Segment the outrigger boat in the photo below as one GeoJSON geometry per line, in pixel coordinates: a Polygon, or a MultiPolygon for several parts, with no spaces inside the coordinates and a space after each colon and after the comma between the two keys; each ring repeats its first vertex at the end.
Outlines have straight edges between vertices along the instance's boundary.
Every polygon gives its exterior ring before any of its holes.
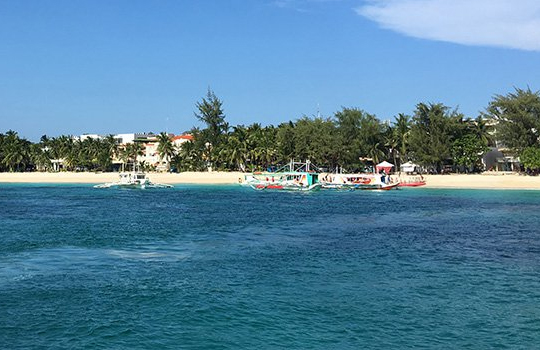
{"type": "Polygon", "coordinates": [[[256,172],[246,175],[243,184],[251,187],[256,190],[275,190],[298,191],[310,191],[320,189],[321,185],[318,180],[318,174],[310,169],[310,161],[303,163],[291,161],[291,163],[275,172],[256,172]]]}
{"type": "Polygon", "coordinates": [[[400,182],[399,186],[402,187],[417,187],[426,185],[426,181],[422,175],[417,175],[419,176],[414,176],[400,177],[400,182]]]}
{"type": "Polygon", "coordinates": [[[320,181],[323,188],[330,189],[364,190],[389,190],[397,188],[399,185],[399,181],[394,181],[394,179],[389,176],[385,176],[380,174],[366,174],[362,173],[356,174],[327,174],[322,177],[320,181]]]}
{"type": "Polygon", "coordinates": [[[141,189],[150,188],[170,188],[174,186],[165,184],[152,183],[149,179],[144,172],[138,171],[139,172],[134,171],[132,172],[121,172],[119,175],[119,180],[115,182],[106,183],[93,186],[96,188],[109,188],[113,187],[124,188],[137,188],[141,189]]]}

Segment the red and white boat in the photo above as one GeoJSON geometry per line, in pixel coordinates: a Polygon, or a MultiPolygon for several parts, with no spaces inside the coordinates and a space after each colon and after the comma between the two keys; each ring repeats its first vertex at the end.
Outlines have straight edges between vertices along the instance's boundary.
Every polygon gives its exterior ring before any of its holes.
{"type": "Polygon", "coordinates": [[[399,186],[402,187],[417,187],[426,185],[426,181],[424,177],[420,175],[415,175],[417,176],[409,176],[401,177],[400,175],[399,182],[399,186]]]}
{"type": "Polygon", "coordinates": [[[379,174],[364,173],[352,174],[337,174],[325,174],[320,177],[320,181],[322,185],[322,188],[331,189],[365,190],[389,190],[397,188],[400,185],[396,178],[379,174]]]}

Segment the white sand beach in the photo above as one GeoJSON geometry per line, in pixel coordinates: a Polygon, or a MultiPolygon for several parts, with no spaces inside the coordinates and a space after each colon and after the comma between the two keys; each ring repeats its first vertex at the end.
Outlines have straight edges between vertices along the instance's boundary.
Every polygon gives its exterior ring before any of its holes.
{"type": "Polygon", "coordinates": [[[482,174],[470,174],[429,175],[423,176],[426,180],[426,187],[433,188],[452,188],[475,189],[523,189],[540,190],[540,176],[532,176],[522,175],[515,173],[508,173],[486,172],[482,174]]]}
{"type": "MultiPolygon", "coordinates": [[[[0,173],[0,183],[84,183],[95,184],[118,181],[118,173],[111,172],[107,173],[73,172],[60,172],[56,173],[38,172],[26,173],[0,173]]],[[[244,174],[239,172],[184,172],[182,173],[148,173],[148,176],[152,182],[172,184],[229,184],[238,183],[240,179],[244,179],[244,174]]]]}
{"type": "MultiPolygon", "coordinates": [[[[540,177],[529,176],[512,173],[486,173],[470,175],[459,174],[443,175],[425,175],[424,177],[427,181],[425,188],[452,188],[475,189],[529,189],[540,190],[540,177]]],[[[0,173],[0,183],[83,183],[96,184],[118,180],[118,173],[96,173],[74,172],[44,173],[34,172],[32,173],[0,173]]],[[[244,178],[244,173],[238,172],[186,172],[182,173],[148,173],[150,180],[157,183],[178,184],[235,184],[244,178]]]]}

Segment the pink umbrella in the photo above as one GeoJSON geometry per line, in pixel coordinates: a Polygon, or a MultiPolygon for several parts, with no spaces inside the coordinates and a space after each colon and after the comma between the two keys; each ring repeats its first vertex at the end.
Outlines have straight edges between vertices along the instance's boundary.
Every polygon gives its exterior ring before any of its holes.
{"type": "Polygon", "coordinates": [[[388,174],[394,166],[394,165],[386,161],[384,161],[376,165],[376,172],[378,173],[383,170],[384,170],[384,172],[388,174]]]}

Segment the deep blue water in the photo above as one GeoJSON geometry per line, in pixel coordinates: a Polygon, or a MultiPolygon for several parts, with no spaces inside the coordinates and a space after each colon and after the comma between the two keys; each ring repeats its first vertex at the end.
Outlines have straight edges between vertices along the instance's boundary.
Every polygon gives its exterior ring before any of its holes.
{"type": "Polygon", "coordinates": [[[96,189],[86,185],[0,185],[0,349],[66,348],[103,349],[404,349],[408,348],[445,349],[540,349],[540,192],[407,189],[387,192],[342,192],[290,193],[263,192],[232,186],[179,186],[170,190],[130,190],[96,189]]]}

